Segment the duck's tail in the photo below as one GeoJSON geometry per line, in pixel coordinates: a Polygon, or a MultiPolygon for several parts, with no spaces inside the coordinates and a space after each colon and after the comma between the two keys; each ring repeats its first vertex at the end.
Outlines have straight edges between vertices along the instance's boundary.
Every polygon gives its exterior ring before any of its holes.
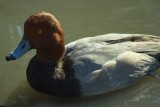
{"type": "Polygon", "coordinates": [[[158,69],[154,70],[151,71],[150,69],[147,73],[147,76],[151,76],[157,78],[159,81],[160,79],[160,74],[159,76],[160,70],[160,66],[158,69]]]}
{"type": "Polygon", "coordinates": [[[156,69],[155,73],[156,71],[155,76],[155,77],[160,80],[160,74],[159,76],[160,72],[160,67],[157,69],[156,69]]]}

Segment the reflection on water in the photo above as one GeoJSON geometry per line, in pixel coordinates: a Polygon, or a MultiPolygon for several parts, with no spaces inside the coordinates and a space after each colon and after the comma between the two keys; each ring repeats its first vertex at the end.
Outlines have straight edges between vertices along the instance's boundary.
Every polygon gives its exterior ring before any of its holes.
{"type": "Polygon", "coordinates": [[[33,13],[44,10],[55,14],[62,24],[65,31],[65,42],[67,43],[82,37],[98,35],[108,33],[140,33],[147,34],[160,35],[159,29],[160,27],[160,0],[154,0],[153,1],[147,0],[134,0],[130,1],[126,0],[121,1],[115,0],[44,0],[40,0],[36,1],[30,0],[19,0],[15,1],[5,0],[0,0],[0,32],[1,30],[0,37],[0,78],[0,105],[3,104],[7,105],[10,107],[52,107],[50,106],[59,107],[72,107],[70,106],[77,107],[98,107],[96,106],[106,107],[159,107],[160,101],[160,96],[159,91],[160,87],[159,80],[152,78],[147,78],[141,82],[130,87],[125,89],[114,92],[104,95],[97,96],[84,98],[68,99],[62,99],[54,98],[50,96],[39,93],[31,89],[28,85],[26,81],[26,76],[25,71],[30,58],[34,55],[34,50],[24,56],[20,59],[16,61],[12,62],[6,62],[4,58],[17,44],[21,38],[23,34],[23,24],[27,17],[33,13]]]}
{"type": "Polygon", "coordinates": [[[9,97],[7,104],[10,107],[52,107],[53,105],[57,107],[72,107],[70,106],[77,107],[99,107],[97,106],[104,107],[141,107],[142,105],[145,107],[158,107],[158,106],[160,103],[159,99],[160,95],[160,94],[154,92],[159,92],[160,85],[158,85],[160,81],[156,79],[150,78],[152,77],[148,77],[147,76],[146,81],[141,81],[138,83],[132,86],[125,89],[120,90],[116,91],[103,95],[94,96],[90,97],[72,98],[57,98],[44,94],[37,92],[30,88],[26,82],[22,82],[12,93],[9,97]]]}

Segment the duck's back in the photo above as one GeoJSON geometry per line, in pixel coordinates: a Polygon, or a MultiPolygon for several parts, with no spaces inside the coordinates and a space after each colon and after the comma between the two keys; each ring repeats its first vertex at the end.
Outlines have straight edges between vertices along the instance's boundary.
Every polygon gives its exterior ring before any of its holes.
{"type": "MultiPolygon", "coordinates": [[[[130,72],[126,78],[122,76],[124,80],[125,79],[128,79],[132,73],[137,72],[137,69],[140,70],[147,72],[152,69],[154,70],[159,67],[159,65],[158,61],[160,61],[160,37],[150,35],[134,34],[105,34],[107,35],[102,35],[93,37],[89,37],[77,40],[66,45],[66,50],[65,57],[69,58],[72,62],[72,67],[74,70],[76,78],[78,78],[81,83],[82,87],[82,91],[87,94],[86,95],[102,93],[104,91],[111,91],[105,87],[109,87],[109,80],[107,80],[113,76],[108,76],[111,75],[120,75],[116,73],[115,74],[111,73],[108,73],[111,71],[116,72],[114,71],[122,70],[120,74],[123,74],[124,68],[128,66],[127,72],[130,72]],[[123,60],[127,58],[131,62],[130,65],[123,66],[123,68],[121,68],[118,64],[115,68],[115,63],[117,64],[118,58],[120,57],[123,56],[121,60],[123,60]],[[114,70],[107,70],[111,67],[109,66],[113,66],[114,70]],[[135,64],[140,64],[138,65],[135,68],[135,64]],[[102,71],[106,73],[104,75],[102,71]],[[136,60],[137,57],[137,62],[133,60],[136,60]],[[127,53],[126,51],[131,51],[127,53]],[[97,81],[101,81],[102,82],[97,82],[97,81]],[[106,65],[107,62],[107,67],[106,65]]],[[[125,84],[127,85],[116,86],[112,86],[112,87],[114,91],[113,87],[118,88],[116,87],[122,88],[134,81],[137,79],[130,80],[130,82],[125,83],[123,80],[124,83],[119,83],[121,84],[125,84]]],[[[147,74],[145,73],[139,76],[140,78],[147,74]]],[[[118,62],[122,62],[124,61],[120,61],[118,62]]],[[[114,81],[113,79],[112,82],[114,81]]]]}

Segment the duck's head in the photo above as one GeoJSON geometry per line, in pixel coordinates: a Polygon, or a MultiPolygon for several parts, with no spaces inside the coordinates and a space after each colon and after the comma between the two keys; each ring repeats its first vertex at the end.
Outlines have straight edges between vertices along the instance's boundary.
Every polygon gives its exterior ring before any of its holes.
{"type": "Polygon", "coordinates": [[[15,50],[10,53],[6,58],[7,61],[12,60],[18,59],[20,57],[31,49],[35,49],[37,50],[36,57],[41,60],[58,60],[63,56],[64,52],[64,35],[63,30],[59,22],[54,15],[51,14],[46,12],[41,12],[30,16],[26,21],[24,24],[24,35],[21,41],[15,50]]]}

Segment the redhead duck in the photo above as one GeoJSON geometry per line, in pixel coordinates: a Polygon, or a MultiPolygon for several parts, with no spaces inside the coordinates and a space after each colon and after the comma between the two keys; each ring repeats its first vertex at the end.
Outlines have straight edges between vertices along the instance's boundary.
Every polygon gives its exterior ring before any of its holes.
{"type": "Polygon", "coordinates": [[[27,79],[31,87],[36,90],[47,94],[60,97],[73,96],[87,96],[100,94],[124,88],[132,84],[137,82],[142,79],[147,75],[152,76],[156,75],[156,71],[160,66],[160,37],[151,35],[137,34],[109,34],[101,35],[93,37],[88,37],[77,40],[66,45],[64,45],[64,33],[62,28],[59,22],[54,15],[46,12],[40,12],[30,16],[24,24],[24,35],[20,43],[15,50],[10,53],[6,58],[7,61],[17,59],[27,52],[31,49],[36,49],[36,54],[30,61],[27,68],[27,79]]]}

